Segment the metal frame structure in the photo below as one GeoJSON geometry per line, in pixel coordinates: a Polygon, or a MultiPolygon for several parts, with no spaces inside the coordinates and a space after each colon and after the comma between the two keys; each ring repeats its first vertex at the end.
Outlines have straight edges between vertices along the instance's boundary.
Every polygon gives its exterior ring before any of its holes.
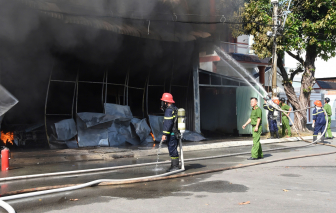
{"type": "MultiPolygon", "coordinates": [[[[128,85],[129,81],[129,70],[125,78],[125,84],[121,84],[109,83],[108,80],[108,70],[104,71],[104,76],[102,82],[86,81],[80,81],[79,78],[80,72],[78,68],[76,79],[75,81],[71,81],[55,79],[52,79],[52,75],[54,71],[54,64],[53,67],[50,73],[48,85],[46,94],[45,109],[45,115],[44,113],[45,121],[45,129],[48,142],[49,146],[50,146],[49,136],[48,132],[47,121],[47,117],[50,116],[70,116],[68,117],[74,118],[74,110],[77,115],[78,109],[78,99],[79,87],[79,83],[101,84],[102,84],[102,101],[103,107],[107,100],[107,93],[108,85],[120,86],[124,86],[124,94],[126,93],[126,99],[124,95],[124,104],[124,105],[128,105],[128,88],[132,88],[137,89],[144,90],[144,88],[131,87],[128,85]],[[75,84],[73,96],[72,106],[71,108],[72,110],[71,114],[48,114],[47,112],[48,106],[48,102],[50,87],[51,83],[58,83],[71,83],[75,84]]],[[[102,113],[105,113],[105,109],[104,112],[102,113]]]]}
{"type": "MultiPolygon", "coordinates": [[[[162,92],[166,92],[166,83],[167,73],[165,73],[163,85],[151,85],[150,83],[151,69],[148,73],[143,88],[129,86],[131,67],[131,65],[129,65],[125,78],[124,84],[117,84],[108,82],[108,74],[109,70],[107,69],[104,73],[102,82],[83,81],[79,81],[80,71],[78,67],[76,81],[69,81],[52,79],[53,68],[51,71],[49,79],[46,98],[45,105],[45,126],[49,147],[50,145],[47,124],[47,116],[64,116],[64,114],[47,114],[47,105],[50,87],[51,82],[75,83],[75,90],[73,95],[72,112],[71,114],[66,114],[66,116],[71,116],[73,119],[74,117],[73,111],[77,114],[78,110],[78,99],[79,83],[87,83],[102,84],[102,101],[104,112],[105,114],[105,109],[104,105],[107,101],[107,97],[108,85],[123,86],[124,88],[123,105],[129,105],[129,89],[136,89],[143,90],[142,105],[142,110],[143,118],[148,117],[149,114],[148,109],[148,98],[150,94],[149,90],[153,87],[164,87],[162,92]],[[75,104],[75,109],[73,108],[75,104]]],[[[185,109],[189,104],[189,96],[188,98],[190,84],[190,80],[192,76],[192,71],[191,69],[188,78],[187,85],[181,85],[171,84],[173,83],[175,68],[175,53],[172,56],[172,61],[171,78],[169,84],[169,91],[170,93],[173,87],[182,87],[187,88],[186,93],[186,98],[185,109]]],[[[197,58],[195,57],[192,65],[197,64],[197,70],[198,68],[198,52],[193,53],[197,58]]],[[[174,40],[176,36],[176,26],[174,22],[174,40]]],[[[118,96],[117,104],[121,104],[118,96]]],[[[190,112],[195,112],[195,108],[194,110],[190,110],[190,112]]],[[[191,99],[192,102],[195,99],[191,99]]]]}
{"type": "Polygon", "coordinates": [[[209,76],[209,84],[199,84],[200,87],[232,87],[247,86],[247,84],[242,80],[238,78],[226,76],[219,74],[206,71],[203,70],[199,70],[199,73],[205,74],[209,76]],[[220,79],[221,84],[212,84],[211,79],[211,77],[218,78],[220,79]],[[228,80],[233,82],[237,82],[238,85],[228,85],[223,83],[223,79],[228,80]]]}
{"type": "MultiPolygon", "coordinates": [[[[129,88],[134,89],[143,90],[142,105],[142,113],[144,118],[149,115],[148,108],[148,101],[150,94],[151,88],[163,87],[162,92],[165,92],[166,82],[166,77],[163,85],[150,85],[150,72],[148,72],[143,88],[129,86],[130,74],[130,67],[127,71],[125,78],[125,84],[121,84],[111,83],[108,82],[108,74],[109,70],[105,70],[103,77],[102,82],[88,81],[80,81],[79,78],[80,74],[80,70],[78,69],[75,81],[62,80],[56,79],[52,79],[52,75],[54,71],[54,66],[52,70],[51,69],[49,80],[46,94],[45,107],[45,115],[44,113],[45,121],[45,129],[49,146],[50,144],[47,124],[48,116],[68,116],[75,119],[74,111],[77,115],[78,111],[78,103],[79,83],[100,84],[102,85],[102,91],[101,95],[102,99],[102,104],[107,103],[107,93],[109,85],[119,86],[123,86],[124,90],[123,105],[129,105],[129,88]],[[50,86],[53,83],[71,83],[75,84],[72,100],[72,112],[68,114],[47,114],[50,86]]],[[[170,91],[174,87],[182,87],[187,88],[186,97],[186,106],[190,97],[188,97],[189,92],[189,88],[191,76],[191,71],[190,71],[187,83],[187,85],[178,85],[172,84],[173,80],[174,79],[170,79],[169,86],[170,91]]],[[[173,78],[174,69],[173,69],[171,74],[173,78]]]]}

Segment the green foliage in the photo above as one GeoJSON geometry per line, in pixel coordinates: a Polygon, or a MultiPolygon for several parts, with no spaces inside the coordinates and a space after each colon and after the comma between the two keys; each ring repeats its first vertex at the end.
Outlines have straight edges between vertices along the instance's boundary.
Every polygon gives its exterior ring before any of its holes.
{"type": "MultiPolygon", "coordinates": [[[[304,52],[311,54],[315,57],[319,57],[325,60],[335,56],[336,42],[336,4],[335,0],[292,0],[290,8],[291,13],[288,15],[284,29],[280,31],[281,35],[277,37],[278,53],[282,53],[288,51],[292,52],[296,56],[296,59],[300,58],[301,53],[304,52]]],[[[247,3],[245,3],[244,11],[241,13],[243,21],[246,23],[238,34],[246,34],[253,35],[255,43],[253,44],[253,48],[258,56],[262,58],[269,57],[271,56],[273,38],[269,38],[266,34],[267,31],[272,31],[272,5],[269,0],[251,0],[247,3]]],[[[279,0],[279,19],[283,22],[281,15],[287,8],[289,0],[279,0]]],[[[297,60],[304,66],[304,61],[297,60]]]]}
{"type": "Polygon", "coordinates": [[[293,81],[291,80],[283,80],[282,83],[284,84],[288,84],[286,83],[292,84],[293,81]]]}
{"type": "Polygon", "coordinates": [[[303,89],[303,92],[306,93],[310,93],[313,89],[310,85],[307,89],[303,89]]]}

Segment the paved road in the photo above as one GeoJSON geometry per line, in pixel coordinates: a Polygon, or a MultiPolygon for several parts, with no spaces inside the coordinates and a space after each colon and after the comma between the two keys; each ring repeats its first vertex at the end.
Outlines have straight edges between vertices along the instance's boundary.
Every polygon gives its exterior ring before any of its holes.
{"type": "MultiPolygon", "coordinates": [[[[113,186],[98,186],[75,191],[12,201],[8,202],[19,212],[125,212],[221,212],[225,211],[244,212],[264,212],[268,211],[275,212],[333,212],[336,207],[334,200],[336,193],[336,185],[334,181],[336,177],[336,154],[291,160],[220,172],[190,177],[153,182],[113,186]],[[251,202],[245,205],[239,205],[240,202],[251,202]],[[69,199],[79,199],[73,202],[69,199]]],[[[128,178],[155,174],[163,171],[154,171],[154,166],[94,174],[89,176],[75,175],[64,178],[59,177],[15,182],[8,182],[1,185],[1,192],[46,185],[53,185],[71,183],[80,183],[99,178],[128,178]]],[[[249,156],[238,156],[209,160],[187,162],[186,167],[188,172],[219,168],[248,163],[251,163],[245,159],[249,156]]],[[[306,148],[276,151],[278,152],[265,153],[265,157],[262,161],[288,157],[334,151],[336,148],[318,145],[306,148]]],[[[186,152],[186,158],[215,155],[220,153],[239,152],[247,151],[251,147],[239,147],[227,149],[209,150],[205,152],[186,152]]],[[[304,141],[284,144],[262,146],[265,149],[289,146],[305,145],[304,141]]],[[[138,161],[150,161],[156,157],[147,157],[138,161]]],[[[336,140],[332,140],[332,144],[336,145],[336,140]]],[[[99,166],[99,162],[95,162],[96,166],[99,166]]]]}

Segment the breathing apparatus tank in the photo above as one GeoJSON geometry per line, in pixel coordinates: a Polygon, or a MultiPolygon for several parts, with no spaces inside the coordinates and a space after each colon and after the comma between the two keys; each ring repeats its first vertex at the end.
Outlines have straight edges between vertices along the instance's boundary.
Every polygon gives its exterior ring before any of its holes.
{"type": "Polygon", "coordinates": [[[268,100],[268,104],[274,107],[273,118],[273,120],[277,120],[277,118],[279,114],[278,110],[276,110],[277,108],[275,107],[279,107],[279,100],[276,96],[275,98],[271,99],[268,100]],[[277,105],[274,105],[275,104],[277,105]]]}
{"type": "Polygon", "coordinates": [[[274,114],[274,120],[276,120],[279,114],[277,110],[274,110],[273,116],[274,114]]]}
{"type": "Polygon", "coordinates": [[[178,119],[178,129],[181,134],[181,137],[183,137],[183,135],[186,129],[185,118],[186,120],[185,114],[185,110],[183,108],[179,108],[178,111],[177,115],[178,119]]]}

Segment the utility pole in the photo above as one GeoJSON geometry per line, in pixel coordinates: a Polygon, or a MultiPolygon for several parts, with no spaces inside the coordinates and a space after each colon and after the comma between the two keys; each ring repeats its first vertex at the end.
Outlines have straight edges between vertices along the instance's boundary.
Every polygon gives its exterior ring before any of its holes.
{"type": "Polygon", "coordinates": [[[273,51],[272,55],[273,61],[273,67],[272,88],[272,97],[276,97],[277,95],[277,51],[276,53],[277,45],[276,41],[278,26],[278,0],[271,0],[271,2],[273,5],[273,34],[272,32],[273,40],[273,51]]]}

